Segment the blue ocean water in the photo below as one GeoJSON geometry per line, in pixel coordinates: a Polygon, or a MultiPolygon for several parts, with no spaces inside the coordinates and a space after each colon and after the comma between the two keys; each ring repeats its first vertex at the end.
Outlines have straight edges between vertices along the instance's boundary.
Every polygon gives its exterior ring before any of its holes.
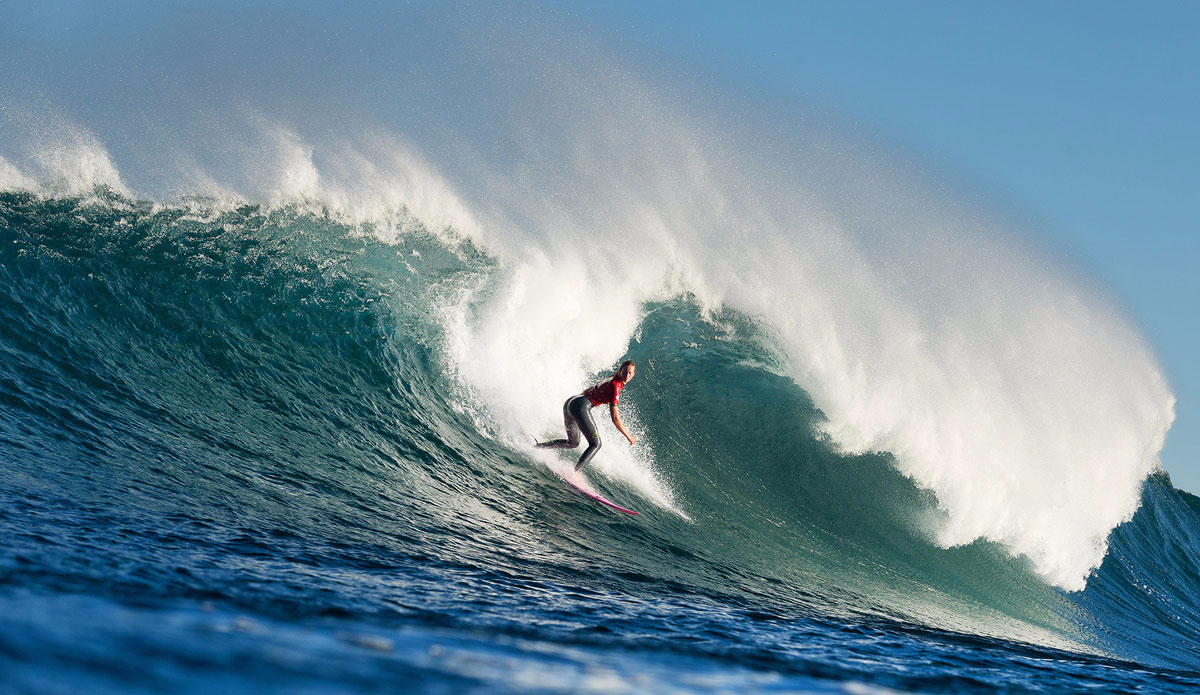
{"type": "MultiPolygon", "coordinates": [[[[1144,479],[1137,512],[1112,532],[1102,563],[1079,592],[1056,587],[1030,558],[994,541],[939,545],[919,520],[941,513],[937,495],[904,474],[888,452],[847,453],[822,428],[827,416],[782,368],[768,330],[754,317],[728,308],[712,313],[694,295],[669,293],[641,302],[624,356],[639,360],[638,377],[622,395],[645,450],[651,483],[614,464],[616,436],[607,435],[607,463],[589,474],[600,492],[643,513],[631,519],[571,492],[535,453],[488,417],[456,361],[455,305],[482,312],[478,291],[506,274],[504,258],[416,223],[389,239],[309,205],[218,204],[201,198],[162,205],[103,188],[83,195],[0,192],[0,537],[0,690],[7,692],[680,692],[1194,692],[1200,685],[1199,614],[1200,501],[1157,472],[1144,479]]],[[[529,373],[504,362],[512,389],[532,388],[529,373]]],[[[552,422],[560,404],[552,403],[533,421],[552,422]]]]}

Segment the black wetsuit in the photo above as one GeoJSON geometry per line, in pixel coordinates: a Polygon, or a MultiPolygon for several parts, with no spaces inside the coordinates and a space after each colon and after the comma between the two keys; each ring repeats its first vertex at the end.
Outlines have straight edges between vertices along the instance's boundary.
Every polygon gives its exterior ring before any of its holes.
{"type": "Polygon", "coordinates": [[[601,447],[602,443],[595,424],[591,416],[592,403],[587,396],[581,394],[569,398],[563,405],[564,422],[568,438],[550,441],[537,444],[539,448],[574,448],[578,446],[581,432],[586,439],[589,445],[579,459],[575,466],[575,470],[579,470],[591,460],[601,447]]]}

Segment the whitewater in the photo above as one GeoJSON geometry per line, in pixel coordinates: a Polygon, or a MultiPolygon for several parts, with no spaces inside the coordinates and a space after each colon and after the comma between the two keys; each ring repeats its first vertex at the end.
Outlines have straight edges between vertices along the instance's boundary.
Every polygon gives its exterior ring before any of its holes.
{"type": "MultiPolygon", "coordinates": [[[[401,96],[400,118],[366,108],[334,115],[273,105],[269,94],[140,129],[109,113],[53,106],[6,91],[0,122],[0,526],[8,540],[0,553],[0,661],[12,692],[306,691],[541,692],[802,692],[1191,691],[1200,684],[1197,625],[1200,500],[1173,488],[1159,461],[1175,401],[1151,348],[1114,299],[1008,221],[880,147],[819,124],[780,123],[706,91],[665,86],[601,52],[479,15],[434,26],[475,78],[442,88],[414,35],[413,73],[379,89],[401,96]],[[587,473],[598,491],[643,513],[625,518],[576,495],[551,472],[571,457],[532,448],[532,437],[559,436],[562,402],[627,359],[638,360],[638,378],[622,395],[622,419],[641,441],[629,448],[601,416],[605,445],[587,473]]],[[[195,95],[235,87],[194,83],[195,95]]]]}

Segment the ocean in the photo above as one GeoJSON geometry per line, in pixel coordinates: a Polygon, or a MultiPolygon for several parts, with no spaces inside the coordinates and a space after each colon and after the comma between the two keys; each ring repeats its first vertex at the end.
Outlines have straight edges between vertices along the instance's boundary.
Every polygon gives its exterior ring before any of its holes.
{"type": "MultiPolygon", "coordinates": [[[[622,394],[626,422],[642,440],[631,450],[601,416],[606,444],[589,477],[601,492],[642,512],[626,517],[574,493],[549,468],[570,455],[539,451],[488,410],[486,391],[465,375],[455,330],[495,317],[509,269],[469,240],[432,233],[410,219],[404,234],[383,242],[371,230],[301,206],[220,206],[198,199],[162,206],[101,188],[85,196],[0,193],[0,522],[5,540],[0,553],[0,660],[5,692],[1023,692],[1190,692],[1200,685],[1196,644],[1200,502],[1157,471],[1138,484],[1139,508],[1113,530],[1101,562],[1078,591],[1056,587],[1034,560],[993,539],[941,545],[925,520],[950,514],[885,451],[849,453],[826,432],[826,415],[787,373],[777,339],[754,315],[707,307],[687,293],[642,304],[623,353],[639,362],[638,376],[622,394]]],[[[519,393],[538,386],[537,365],[521,360],[497,364],[491,384],[519,393]]],[[[547,399],[523,420],[538,435],[555,433],[561,399],[547,399]]]]}
{"type": "Polygon", "coordinates": [[[1158,357],[1120,301],[1047,239],[966,182],[817,109],[805,112],[693,74],[692,66],[592,39],[586,26],[541,4],[297,7],[275,3],[8,7],[0,24],[0,622],[0,693],[1062,693],[1193,693],[1200,685],[1200,499],[1174,487],[1159,458],[1176,404],[1158,357]],[[605,445],[584,473],[598,493],[641,514],[627,516],[577,493],[557,475],[581,452],[536,450],[533,441],[562,436],[562,403],[631,358],[638,373],[621,395],[621,419],[639,441],[629,447],[600,408],[594,412],[605,445]]]}

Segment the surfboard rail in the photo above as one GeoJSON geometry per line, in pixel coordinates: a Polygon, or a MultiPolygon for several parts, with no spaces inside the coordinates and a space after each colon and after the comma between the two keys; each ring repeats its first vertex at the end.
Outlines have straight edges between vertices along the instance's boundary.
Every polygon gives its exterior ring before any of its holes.
{"type": "Polygon", "coordinates": [[[576,490],[585,496],[601,504],[629,515],[640,515],[640,512],[624,507],[584,487],[586,481],[580,473],[572,471],[568,474],[559,473],[559,476],[576,490]]]}

